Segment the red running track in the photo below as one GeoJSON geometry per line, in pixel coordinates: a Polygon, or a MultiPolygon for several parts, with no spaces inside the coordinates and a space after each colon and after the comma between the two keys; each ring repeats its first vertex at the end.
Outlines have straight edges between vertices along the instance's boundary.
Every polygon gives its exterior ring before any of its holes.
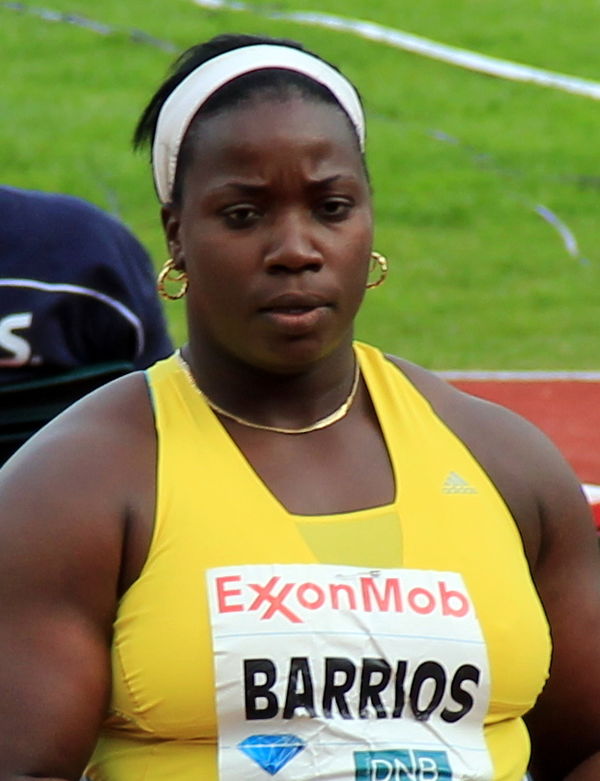
{"type": "Polygon", "coordinates": [[[480,397],[496,402],[512,409],[530,420],[546,433],[559,447],[586,488],[600,532],[600,487],[600,455],[600,372],[581,373],[499,372],[442,372],[443,376],[461,389],[480,397]]]}

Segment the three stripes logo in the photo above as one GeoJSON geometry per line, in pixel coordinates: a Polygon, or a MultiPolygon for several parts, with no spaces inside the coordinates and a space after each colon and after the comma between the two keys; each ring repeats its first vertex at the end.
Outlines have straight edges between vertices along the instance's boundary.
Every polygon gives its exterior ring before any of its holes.
{"type": "Polygon", "coordinates": [[[442,487],[442,493],[447,494],[477,494],[478,492],[470,483],[457,473],[453,471],[451,471],[444,480],[442,487]]]}

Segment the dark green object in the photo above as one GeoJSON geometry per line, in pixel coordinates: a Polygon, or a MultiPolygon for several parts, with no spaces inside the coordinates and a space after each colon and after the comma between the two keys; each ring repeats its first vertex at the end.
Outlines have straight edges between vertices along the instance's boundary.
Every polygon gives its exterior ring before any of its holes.
{"type": "Polygon", "coordinates": [[[104,384],[133,370],[133,366],[127,362],[106,362],[58,374],[49,375],[32,381],[4,385],[0,385],[0,465],[4,463],[16,450],[44,425],[77,400],[104,384]]]}

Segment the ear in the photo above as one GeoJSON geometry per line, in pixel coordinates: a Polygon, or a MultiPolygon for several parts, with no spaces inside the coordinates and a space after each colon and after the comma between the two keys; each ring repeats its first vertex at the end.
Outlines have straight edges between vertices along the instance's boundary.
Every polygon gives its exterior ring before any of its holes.
{"type": "Polygon", "coordinates": [[[181,244],[180,231],[181,224],[180,211],[171,204],[161,206],[161,219],[168,249],[170,257],[173,259],[175,267],[181,270],[185,270],[185,260],[181,244]]]}

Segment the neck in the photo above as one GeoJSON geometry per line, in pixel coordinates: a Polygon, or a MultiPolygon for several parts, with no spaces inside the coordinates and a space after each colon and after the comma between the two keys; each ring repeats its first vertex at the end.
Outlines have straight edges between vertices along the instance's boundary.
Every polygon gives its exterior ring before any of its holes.
{"type": "Polygon", "coordinates": [[[234,357],[203,347],[199,350],[193,342],[182,348],[181,354],[197,387],[216,412],[248,425],[254,424],[271,429],[285,429],[289,433],[307,428],[336,411],[346,402],[356,383],[356,361],[350,339],[347,344],[341,345],[329,355],[302,366],[288,367],[284,370],[274,371],[240,361],[234,357]]]}

